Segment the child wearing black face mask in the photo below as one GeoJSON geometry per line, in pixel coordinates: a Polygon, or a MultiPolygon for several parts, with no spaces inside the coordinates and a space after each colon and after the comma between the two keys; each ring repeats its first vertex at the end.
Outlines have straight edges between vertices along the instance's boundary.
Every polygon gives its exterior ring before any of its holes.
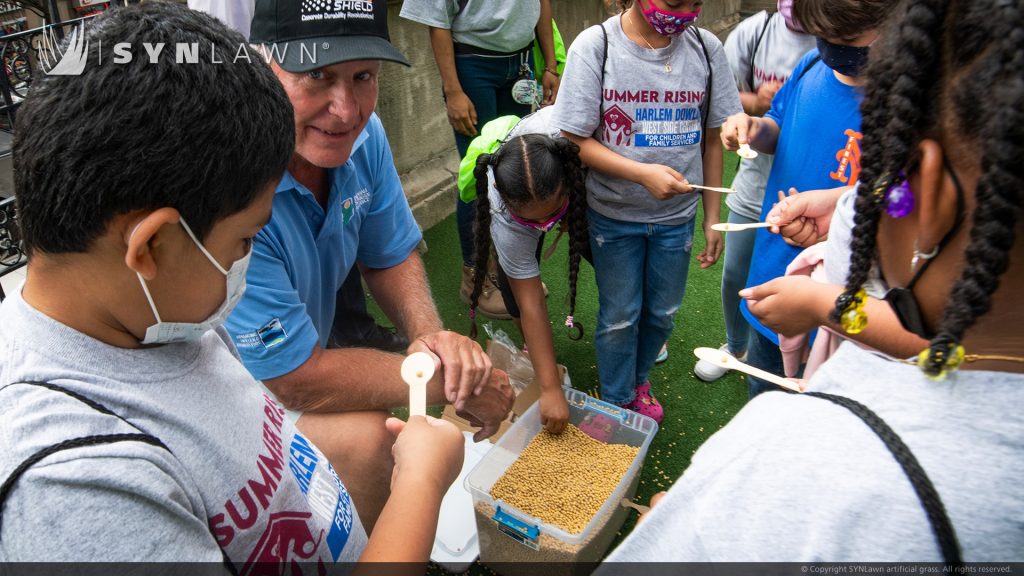
{"type": "MultiPolygon", "coordinates": [[[[776,201],[785,197],[783,190],[789,190],[791,195],[803,190],[853,187],[857,183],[861,169],[860,155],[860,104],[862,96],[858,74],[865,61],[869,46],[878,36],[877,30],[893,4],[890,0],[793,0],[793,17],[806,31],[818,38],[818,49],[810,51],[797,66],[773,100],[771,109],[761,118],[741,113],[730,118],[722,128],[722,139],[727,149],[735,150],[746,143],[757,151],[777,155],[768,179],[761,217],[763,221],[776,201]]],[[[758,229],[746,287],[757,286],[781,276],[800,250],[766,229],[758,229]]],[[[784,372],[777,334],[763,324],[750,310],[751,302],[743,301],[740,310],[752,327],[748,345],[748,363],[781,376],[784,372]]],[[[749,381],[751,397],[775,387],[752,376],[749,381]]]]}

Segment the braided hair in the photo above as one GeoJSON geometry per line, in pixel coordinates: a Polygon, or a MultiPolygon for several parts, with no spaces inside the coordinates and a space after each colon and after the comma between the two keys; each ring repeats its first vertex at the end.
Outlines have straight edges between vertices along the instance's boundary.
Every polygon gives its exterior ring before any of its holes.
{"type": "Polygon", "coordinates": [[[571,241],[569,252],[569,317],[566,325],[576,330],[574,339],[582,338],[584,327],[573,319],[575,308],[577,279],[581,256],[588,243],[587,205],[582,166],[577,145],[563,138],[537,134],[526,134],[511,138],[492,154],[482,154],[478,157],[474,172],[477,193],[476,218],[474,226],[475,256],[475,270],[471,295],[470,337],[475,338],[477,334],[475,313],[483,287],[487,267],[491,254],[491,209],[488,194],[488,169],[492,170],[496,188],[507,207],[515,212],[536,201],[543,201],[561,194],[568,194],[569,200],[566,223],[571,241]]]}
{"type": "Polygon", "coordinates": [[[998,288],[1000,276],[1007,270],[1017,225],[1021,220],[1023,182],[1019,170],[1024,138],[1024,115],[1020,103],[1024,96],[1024,2],[1017,0],[902,0],[875,45],[866,72],[865,97],[862,106],[862,169],[851,248],[851,265],[845,291],[838,298],[830,319],[835,323],[864,283],[876,255],[876,238],[887,189],[897,181],[901,170],[909,175],[916,162],[916,144],[927,137],[939,140],[958,162],[980,169],[970,236],[964,259],[966,265],[952,289],[934,338],[918,363],[928,376],[937,377],[955,366],[955,351],[966,330],[991,308],[991,296],[998,288]],[[962,114],[974,108],[978,113],[962,114]]]}

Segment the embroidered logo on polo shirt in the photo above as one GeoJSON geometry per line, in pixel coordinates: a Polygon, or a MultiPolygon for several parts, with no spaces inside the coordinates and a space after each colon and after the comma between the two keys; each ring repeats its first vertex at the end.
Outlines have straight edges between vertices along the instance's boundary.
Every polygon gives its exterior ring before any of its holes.
{"type": "Polygon", "coordinates": [[[343,224],[348,224],[351,218],[353,211],[354,203],[352,198],[348,198],[343,201],[342,206],[342,210],[343,224]]]}
{"type": "Polygon", "coordinates": [[[362,188],[353,196],[342,201],[342,210],[343,224],[348,224],[355,210],[370,202],[370,195],[367,188],[362,188]]]}
{"type": "Polygon", "coordinates": [[[259,329],[257,333],[265,348],[269,349],[285,341],[288,336],[282,324],[278,318],[275,318],[259,329]]]}

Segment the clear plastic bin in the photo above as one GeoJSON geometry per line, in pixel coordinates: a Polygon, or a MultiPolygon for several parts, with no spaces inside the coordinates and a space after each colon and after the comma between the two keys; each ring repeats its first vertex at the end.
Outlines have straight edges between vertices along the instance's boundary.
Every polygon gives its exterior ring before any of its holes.
{"type": "Polygon", "coordinates": [[[480,549],[480,560],[503,575],[538,574],[539,565],[522,563],[544,562],[544,574],[587,572],[602,558],[627,517],[630,510],[621,505],[622,498],[634,498],[639,481],[639,474],[649,446],[658,428],[653,419],[595,399],[577,390],[564,389],[570,410],[569,422],[579,426],[589,414],[599,414],[610,417],[614,422],[609,444],[623,444],[640,448],[638,454],[612,493],[581,533],[572,534],[491,497],[490,492],[493,486],[541,430],[539,404],[535,404],[520,417],[465,479],[465,486],[473,497],[480,549]]]}

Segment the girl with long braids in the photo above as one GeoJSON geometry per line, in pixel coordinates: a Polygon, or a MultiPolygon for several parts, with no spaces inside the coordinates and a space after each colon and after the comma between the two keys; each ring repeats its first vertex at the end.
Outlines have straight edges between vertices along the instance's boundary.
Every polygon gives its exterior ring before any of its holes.
{"type": "Polygon", "coordinates": [[[475,160],[476,215],[475,232],[476,267],[471,300],[471,337],[476,338],[476,308],[482,291],[492,244],[497,255],[497,283],[506,307],[522,332],[541,391],[540,404],[542,425],[550,432],[562,433],[570,413],[558,375],[551,327],[540,272],[540,257],[545,234],[561,224],[569,235],[569,308],[566,324],[575,340],[583,336],[583,327],[574,318],[577,278],[581,258],[588,253],[586,198],[578,146],[552,134],[547,124],[551,108],[546,107],[516,124],[496,152],[481,154],[475,160]]]}
{"type": "Polygon", "coordinates": [[[1024,0],[901,0],[874,46],[867,69],[863,107],[863,172],[857,200],[850,269],[845,292],[836,301],[835,316],[851,333],[873,323],[872,311],[864,311],[862,287],[874,263],[890,288],[886,298],[905,328],[929,340],[917,358],[896,361],[847,343],[810,379],[806,394],[771,392],[757,397],[697,452],[685,474],[608,560],[711,561],[942,561],[956,570],[962,562],[1024,561],[1024,482],[1024,308],[1019,301],[1024,289],[1024,107],[1024,0]]]}

